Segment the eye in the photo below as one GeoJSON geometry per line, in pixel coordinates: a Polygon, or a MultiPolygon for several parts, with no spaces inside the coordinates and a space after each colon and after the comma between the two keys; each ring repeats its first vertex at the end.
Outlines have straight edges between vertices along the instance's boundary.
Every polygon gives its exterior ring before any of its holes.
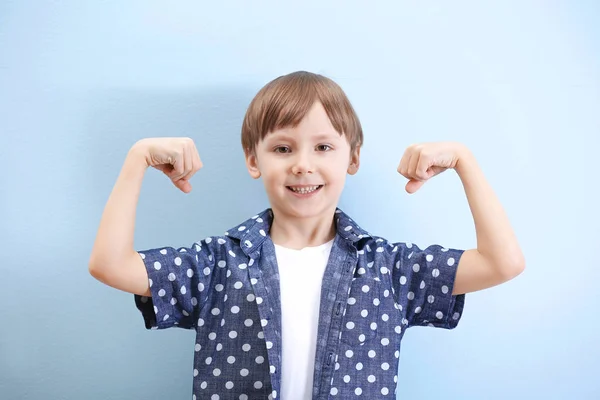
{"type": "Polygon", "coordinates": [[[332,150],[332,147],[329,145],[324,144],[322,145],[318,145],[317,148],[318,151],[326,152],[332,150]]]}
{"type": "Polygon", "coordinates": [[[274,150],[276,153],[280,153],[283,154],[288,153],[290,152],[290,148],[286,146],[279,146],[274,149],[274,150]]]}

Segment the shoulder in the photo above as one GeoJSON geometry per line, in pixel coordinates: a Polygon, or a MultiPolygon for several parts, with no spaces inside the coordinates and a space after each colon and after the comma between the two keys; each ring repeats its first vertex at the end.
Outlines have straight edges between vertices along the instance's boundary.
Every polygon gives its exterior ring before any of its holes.
{"type": "Polygon", "coordinates": [[[416,244],[410,241],[395,241],[372,233],[361,227],[356,221],[339,209],[336,212],[337,233],[346,239],[352,241],[359,254],[360,255],[369,253],[392,256],[400,260],[408,261],[423,258],[429,261],[434,257],[438,258],[446,256],[449,258],[449,262],[452,263],[452,256],[456,255],[456,251],[437,244],[433,244],[426,247],[420,247],[416,244]]]}
{"type": "Polygon", "coordinates": [[[250,253],[262,243],[266,237],[268,233],[272,218],[272,213],[270,209],[267,209],[230,228],[223,235],[215,236],[210,236],[196,243],[197,245],[215,253],[220,253],[224,250],[231,255],[234,256],[240,253],[250,253]]]}
{"type": "Polygon", "coordinates": [[[398,251],[393,249],[401,243],[394,243],[383,237],[371,233],[365,229],[356,221],[347,214],[338,208],[335,215],[335,219],[337,234],[348,241],[352,242],[354,246],[359,252],[360,255],[364,252],[371,252],[373,251],[381,253],[387,251],[398,251]]]}

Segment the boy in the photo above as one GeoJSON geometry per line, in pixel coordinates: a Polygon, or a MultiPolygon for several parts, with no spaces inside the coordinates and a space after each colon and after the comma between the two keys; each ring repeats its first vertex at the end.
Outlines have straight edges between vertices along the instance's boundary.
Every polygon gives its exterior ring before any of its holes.
{"type": "Polygon", "coordinates": [[[187,248],[162,248],[137,252],[133,248],[135,210],[145,169],[151,166],[163,171],[185,194],[191,190],[189,179],[203,166],[192,140],[184,138],[143,139],[132,147],[104,211],[88,267],[92,275],[108,285],[135,294],[135,302],[144,317],[146,328],[161,329],[175,326],[196,330],[193,388],[193,399],[316,399],[364,397],[370,399],[395,398],[400,342],[407,328],[418,324],[451,329],[457,325],[463,310],[465,293],[487,288],[512,279],[524,270],[524,258],[506,216],[469,150],[457,143],[433,143],[410,146],[405,152],[397,171],[409,180],[405,190],[413,194],[426,180],[449,168],[455,169],[462,181],[474,219],[477,235],[477,248],[465,251],[432,246],[422,249],[407,243],[393,243],[366,232],[337,207],[347,174],[357,173],[363,136],[360,122],[342,89],[330,79],[312,73],[298,72],[277,78],[261,89],[249,106],[242,126],[242,140],[248,172],[255,180],[262,177],[271,207],[220,236],[206,238],[187,248]]]}

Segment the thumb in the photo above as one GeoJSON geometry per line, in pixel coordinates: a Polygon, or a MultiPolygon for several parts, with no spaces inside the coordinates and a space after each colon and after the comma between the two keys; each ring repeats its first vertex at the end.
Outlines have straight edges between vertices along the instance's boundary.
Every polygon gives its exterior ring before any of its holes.
{"type": "Polygon", "coordinates": [[[422,187],[425,182],[426,181],[420,181],[412,179],[406,184],[405,189],[409,194],[413,194],[414,193],[422,187]]]}
{"type": "Polygon", "coordinates": [[[182,179],[180,179],[176,181],[173,181],[173,184],[179,189],[185,193],[187,193],[191,192],[192,188],[190,183],[188,180],[182,179]]]}

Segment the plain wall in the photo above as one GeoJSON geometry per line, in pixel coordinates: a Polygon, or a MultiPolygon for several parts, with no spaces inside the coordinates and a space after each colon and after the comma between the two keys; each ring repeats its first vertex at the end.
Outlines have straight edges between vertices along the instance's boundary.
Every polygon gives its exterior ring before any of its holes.
{"type": "Polygon", "coordinates": [[[598,329],[600,308],[599,193],[596,173],[600,122],[600,7],[594,2],[491,1],[473,2],[276,2],[20,1],[0,2],[0,299],[0,399],[191,399],[194,332],[181,330],[147,331],[130,295],[105,286],[90,277],[87,263],[104,206],[130,145],[146,136],[189,136],[195,139],[205,166],[192,180],[194,191],[185,196],[155,169],[147,172],[137,212],[136,247],[187,246],[209,235],[216,235],[269,206],[260,181],[253,181],[245,170],[239,136],[242,117],[251,98],[261,86],[279,75],[302,69],[327,75],[343,86],[360,116],[366,133],[360,172],[349,179],[340,206],[366,229],[391,240],[469,248],[476,246],[474,226],[460,181],[453,170],[440,175],[412,196],[404,191],[405,180],[395,171],[405,148],[414,142],[458,140],[471,148],[507,211],[526,256],[527,270],[513,282],[468,295],[463,320],[453,332],[419,327],[406,334],[400,360],[399,391],[404,399],[600,399],[598,329]]]}

